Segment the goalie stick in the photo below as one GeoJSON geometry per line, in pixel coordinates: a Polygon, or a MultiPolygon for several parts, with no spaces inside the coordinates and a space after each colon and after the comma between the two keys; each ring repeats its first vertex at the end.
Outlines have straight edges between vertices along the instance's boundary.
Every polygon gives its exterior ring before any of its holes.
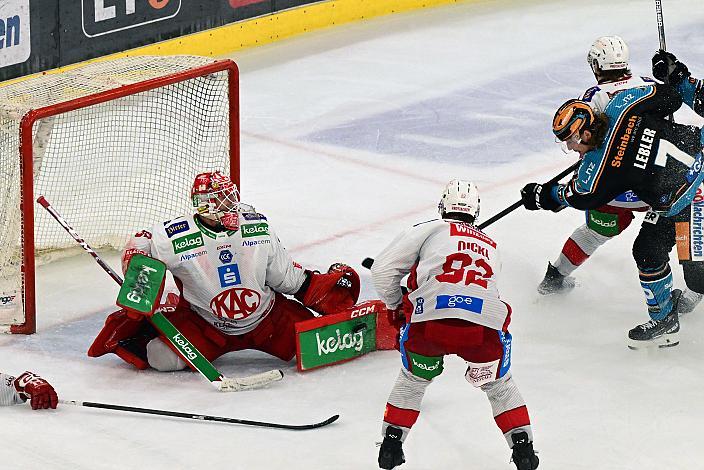
{"type": "Polygon", "coordinates": [[[147,414],[196,420],[201,421],[209,421],[232,424],[280,429],[297,431],[314,429],[326,426],[336,421],[340,415],[334,415],[322,421],[314,423],[297,425],[291,424],[284,424],[260,421],[205,415],[190,413],[135,407],[100,403],[69,400],[58,400],[61,404],[118,411],[147,414]]]}
{"type": "MultiPolygon", "coordinates": [[[[217,389],[224,392],[241,391],[260,387],[282,379],[284,373],[280,370],[273,370],[241,378],[232,378],[226,377],[215,368],[196,348],[193,344],[187,341],[188,350],[192,359],[183,353],[183,344],[186,337],[160,312],[155,312],[151,318],[152,323],[173,346],[183,360],[192,366],[217,389]],[[179,339],[178,343],[175,338],[179,339]]],[[[121,286],[124,281],[78,234],[68,223],[51,205],[42,195],[36,200],[71,236],[85,251],[89,253],[100,266],[104,270],[121,286]]]]}
{"type": "MultiPolygon", "coordinates": [[[[496,214],[484,222],[478,225],[478,229],[483,229],[512,212],[523,205],[522,200],[519,200],[500,212],[496,214]]],[[[565,176],[577,169],[582,160],[579,160],[561,172],[546,183],[544,184],[548,185],[559,182],[565,176]]],[[[374,258],[367,257],[362,260],[361,264],[364,268],[371,269],[374,262],[374,258]]]]}

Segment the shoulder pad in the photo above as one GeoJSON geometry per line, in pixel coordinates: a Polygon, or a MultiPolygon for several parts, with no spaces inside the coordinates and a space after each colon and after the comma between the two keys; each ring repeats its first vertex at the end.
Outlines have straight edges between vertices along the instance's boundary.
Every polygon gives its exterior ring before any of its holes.
{"type": "Polygon", "coordinates": [[[591,101],[591,100],[597,92],[601,90],[601,89],[598,85],[590,88],[586,90],[581,99],[584,101],[591,101]]]}

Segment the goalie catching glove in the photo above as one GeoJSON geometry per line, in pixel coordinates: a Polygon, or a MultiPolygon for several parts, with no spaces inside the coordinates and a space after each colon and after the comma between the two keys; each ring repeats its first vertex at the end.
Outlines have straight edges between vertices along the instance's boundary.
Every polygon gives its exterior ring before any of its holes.
{"type": "Polygon", "coordinates": [[[320,314],[331,314],[354,305],[358,299],[360,291],[360,278],[354,269],[347,265],[340,263],[332,264],[327,273],[322,273],[306,270],[306,279],[295,296],[305,306],[320,314]]]}

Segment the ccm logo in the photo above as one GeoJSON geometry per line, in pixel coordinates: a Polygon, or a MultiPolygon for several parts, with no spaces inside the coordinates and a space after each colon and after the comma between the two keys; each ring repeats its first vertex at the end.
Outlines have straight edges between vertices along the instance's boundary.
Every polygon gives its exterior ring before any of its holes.
{"type": "Polygon", "coordinates": [[[89,37],[99,36],[169,19],[177,15],[181,7],[181,0],[82,0],[83,18],[83,30],[85,35],[89,37]]]}

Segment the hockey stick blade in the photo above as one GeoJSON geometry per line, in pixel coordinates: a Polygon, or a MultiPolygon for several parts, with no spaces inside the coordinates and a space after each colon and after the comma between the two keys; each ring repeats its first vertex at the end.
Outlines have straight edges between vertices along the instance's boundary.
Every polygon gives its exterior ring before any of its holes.
{"type": "Polygon", "coordinates": [[[234,392],[250,390],[262,387],[274,382],[282,380],[284,375],[282,370],[273,370],[245,377],[236,378],[222,377],[220,380],[212,382],[220,392],[234,392]]]}
{"type": "Polygon", "coordinates": [[[322,421],[314,423],[297,425],[276,423],[224,417],[205,415],[172,411],[143,408],[110,404],[59,399],[60,404],[92,408],[105,409],[117,411],[155,415],[196,420],[201,421],[208,421],[240,425],[251,426],[298,431],[301,430],[310,430],[326,426],[334,422],[339,419],[339,415],[334,415],[322,421]]]}

